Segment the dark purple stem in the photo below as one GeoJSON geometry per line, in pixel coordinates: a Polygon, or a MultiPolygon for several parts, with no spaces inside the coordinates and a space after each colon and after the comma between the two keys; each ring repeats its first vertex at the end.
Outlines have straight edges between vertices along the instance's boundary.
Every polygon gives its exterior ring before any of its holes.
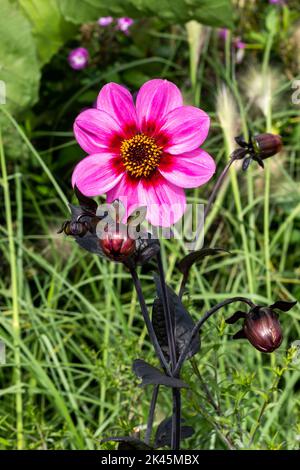
{"type": "Polygon", "coordinates": [[[254,306],[253,302],[248,299],[244,297],[235,297],[233,298],[224,300],[224,301],[216,305],[206,312],[203,316],[195,325],[191,333],[189,341],[186,342],[185,346],[180,355],[174,372],[174,376],[180,373],[181,368],[185,360],[189,350],[190,344],[191,343],[202,326],[209,317],[219,310],[225,306],[230,304],[234,302],[243,302],[247,304],[252,308],[254,306]]]}
{"type": "Polygon", "coordinates": [[[148,444],[150,443],[153,425],[155,409],[157,401],[159,389],[159,385],[155,385],[153,389],[152,397],[150,407],[148,419],[147,424],[147,428],[145,438],[145,443],[148,444]]]}
{"type": "MultiPolygon", "coordinates": [[[[157,255],[157,260],[162,292],[162,299],[165,321],[168,342],[169,354],[170,352],[171,366],[172,373],[173,375],[176,366],[177,360],[176,354],[175,331],[174,321],[173,321],[169,305],[168,294],[166,285],[164,272],[161,255],[161,250],[157,255]]],[[[181,398],[179,389],[172,389],[173,397],[173,404],[172,427],[172,435],[171,444],[172,450],[178,450],[180,447],[181,423],[180,417],[181,415],[181,398]]]]}
{"type": "Polygon", "coordinates": [[[154,347],[156,354],[160,361],[162,366],[169,376],[171,372],[168,364],[162,351],[156,336],[148,311],[142,291],[141,285],[135,268],[131,267],[130,271],[135,287],[139,301],[142,313],[148,332],[151,341],[154,347]]]}
{"type": "Polygon", "coordinates": [[[204,220],[205,220],[219,191],[230,168],[232,164],[236,159],[233,155],[227,164],[224,168],[217,181],[208,200],[204,213],[204,220]]]}

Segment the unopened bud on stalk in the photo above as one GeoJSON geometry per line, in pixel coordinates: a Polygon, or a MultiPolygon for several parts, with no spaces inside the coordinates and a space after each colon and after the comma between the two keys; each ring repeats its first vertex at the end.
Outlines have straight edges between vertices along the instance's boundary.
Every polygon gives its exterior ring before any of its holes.
{"type": "Polygon", "coordinates": [[[282,148],[282,141],[281,136],[269,133],[260,134],[255,136],[251,139],[253,147],[256,153],[260,155],[260,158],[265,159],[270,157],[280,152],[282,148]]]}
{"type": "Polygon", "coordinates": [[[99,240],[100,246],[106,256],[110,259],[117,262],[122,262],[126,260],[134,253],[136,245],[135,240],[130,238],[127,234],[119,231],[114,232],[104,232],[101,239],[99,240]]]}
{"type": "Polygon", "coordinates": [[[266,307],[254,305],[248,313],[240,311],[235,312],[231,317],[226,320],[226,323],[231,324],[235,323],[242,318],[244,321],[242,329],[237,332],[231,339],[247,339],[258,350],[265,353],[270,353],[277,349],[281,344],[283,338],[281,326],[278,319],[278,315],[273,311],[276,309],[285,312],[289,311],[297,302],[291,302],[279,300],[273,304],[266,307]]]}
{"type": "Polygon", "coordinates": [[[268,353],[272,352],[280,346],[283,338],[281,327],[277,316],[270,308],[261,308],[259,311],[250,313],[245,320],[243,328],[245,336],[255,348],[262,352],[268,353]]]}
{"type": "Polygon", "coordinates": [[[243,170],[247,170],[252,160],[255,160],[263,169],[264,165],[263,160],[279,153],[282,148],[282,141],[281,136],[269,133],[265,133],[256,135],[250,138],[249,142],[245,141],[242,135],[235,138],[237,143],[240,147],[233,152],[231,157],[234,159],[243,159],[243,170]]]}

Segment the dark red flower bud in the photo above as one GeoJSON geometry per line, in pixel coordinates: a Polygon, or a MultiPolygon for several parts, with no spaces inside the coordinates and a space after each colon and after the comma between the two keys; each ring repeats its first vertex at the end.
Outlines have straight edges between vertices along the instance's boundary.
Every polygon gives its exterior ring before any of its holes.
{"type": "Polygon", "coordinates": [[[104,253],[108,258],[117,262],[122,262],[131,256],[134,252],[136,247],[136,243],[134,239],[130,238],[127,234],[119,231],[113,232],[104,232],[101,239],[99,240],[100,246],[104,253]]]}
{"type": "Polygon", "coordinates": [[[252,137],[251,141],[255,152],[261,159],[265,159],[279,153],[282,147],[282,141],[281,136],[269,133],[265,133],[263,134],[259,134],[252,137]]]}
{"type": "Polygon", "coordinates": [[[283,339],[281,327],[277,315],[269,307],[255,307],[246,317],[244,322],[243,331],[244,335],[255,348],[262,352],[270,353],[279,347],[283,339]]]}

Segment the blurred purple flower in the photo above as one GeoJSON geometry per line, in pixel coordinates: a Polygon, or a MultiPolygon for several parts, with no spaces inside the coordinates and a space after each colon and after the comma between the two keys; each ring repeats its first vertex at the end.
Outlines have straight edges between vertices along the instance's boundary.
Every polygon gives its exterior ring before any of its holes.
{"type": "Polygon", "coordinates": [[[284,4],[284,1],[282,0],[269,0],[269,3],[272,4],[282,4],[280,5],[284,4]]]}
{"type": "Polygon", "coordinates": [[[113,22],[113,17],[109,16],[105,16],[107,17],[100,17],[98,20],[98,24],[103,27],[105,27],[109,25],[113,22]]]}
{"type": "Polygon", "coordinates": [[[220,39],[224,40],[225,41],[227,37],[229,30],[227,28],[223,28],[219,30],[218,34],[220,39]]]}
{"type": "Polygon", "coordinates": [[[236,49],[245,49],[246,45],[246,43],[242,41],[240,37],[236,37],[234,41],[234,45],[236,49]]]}
{"type": "Polygon", "coordinates": [[[135,21],[131,18],[127,17],[122,17],[117,19],[117,29],[118,29],[126,34],[127,34],[129,29],[132,25],[134,22],[135,21]]]}
{"type": "Polygon", "coordinates": [[[68,62],[71,68],[75,70],[80,70],[85,68],[88,64],[89,58],[89,54],[87,49],[82,47],[78,47],[80,48],[73,49],[68,56],[68,62]]]}

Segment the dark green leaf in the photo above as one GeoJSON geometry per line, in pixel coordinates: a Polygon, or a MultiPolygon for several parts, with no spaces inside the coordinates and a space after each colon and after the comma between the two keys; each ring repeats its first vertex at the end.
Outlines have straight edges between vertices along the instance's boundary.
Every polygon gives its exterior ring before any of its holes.
{"type": "Polygon", "coordinates": [[[159,385],[163,385],[168,387],[177,388],[186,388],[189,386],[179,379],[174,378],[166,375],[157,368],[152,366],[141,359],[136,359],[133,364],[133,371],[136,375],[138,377],[142,379],[141,387],[150,384],[159,385]]]}
{"type": "MultiPolygon", "coordinates": [[[[154,446],[156,448],[164,447],[166,446],[171,447],[172,423],[172,416],[163,420],[159,425],[156,432],[154,446]]],[[[191,437],[194,433],[194,429],[190,426],[184,426],[184,424],[181,428],[181,435],[180,439],[182,440],[191,437]]]]}
{"type": "Polygon", "coordinates": [[[134,437],[129,436],[125,436],[123,437],[109,437],[101,440],[101,443],[110,442],[117,442],[119,443],[118,448],[118,450],[151,450],[153,449],[144,442],[134,437]]]}
{"type": "Polygon", "coordinates": [[[238,339],[245,339],[246,337],[245,333],[243,329],[240,330],[231,337],[231,339],[235,340],[238,339]]]}
{"type": "Polygon", "coordinates": [[[227,321],[224,321],[228,324],[233,324],[239,320],[243,318],[244,319],[246,318],[247,314],[246,312],[240,311],[236,311],[232,316],[225,320],[227,321]]]}
{"type": "Polygon", "coordinates": [[[178,268],[184,275],[188,273],[192,265],[197,262],[202,260],[205,257],[209,255],[215,255],[219,253],[229,253],[228,251],[221,248],[205,248],[198,250],[190,253],[183,258],[178,264],[178,268]]]}
{"type": "Polygon", "coordinates": [[[74,191],[75,193],[80,205],[82,209],[91,213],[96,214],[97,209],[98,205],[97,204],[93,199],[86,196],[82,193],[80,191],[76,185],[75,184],[74,191]]]}
{"type": "Polygon", "coordinates": [[[297,301],[290,302],[286,301],[278,300],[280,301],[277,301],[268,308],[274,309],[278,309],[285,312],[289,311],[289,310],[297,304],[297,301]]]}
{"type": "Polygon", "coordinates": [[[88,232],[87,234],[82,237],[75,237],[76,243],[86,250],[90,252],[99,256],[103,256],[103,253],[100,247],[99,240],[96,234],[88,232]]]}
{"type": "MultiPolygon", "coordinates": [[[[185,346],[186,342],[190,340],[190,336],[195,323],[185,308],[177,294],[167,285],[167,291],[170,310],[175,322],[175,339],[177,356],[179,356],[185,346]]],[[[165,325],[162,303],[162,290],[159,276],[154,275],[157,289],[158,297],[154,302],[153,307],[152,318],[153,326],[157,335],[161,347],[168,357],[168,344],[166,332],[164,325],[165,325]]],[[[187,359],[190,358],[198,352],[200,348],[200,340],[199,335],[197,335],[191,342],[187,359]]]]}
{"type": "Polygon", "coordinates": [[[165,356],[168,360],[170,359],[166,329],[164,313],[163,309],[163,305],[160,299],[156,298],[153,303],[152,310],[152,321],[153,327],[159,343],[163,352],[165,356]]]}

